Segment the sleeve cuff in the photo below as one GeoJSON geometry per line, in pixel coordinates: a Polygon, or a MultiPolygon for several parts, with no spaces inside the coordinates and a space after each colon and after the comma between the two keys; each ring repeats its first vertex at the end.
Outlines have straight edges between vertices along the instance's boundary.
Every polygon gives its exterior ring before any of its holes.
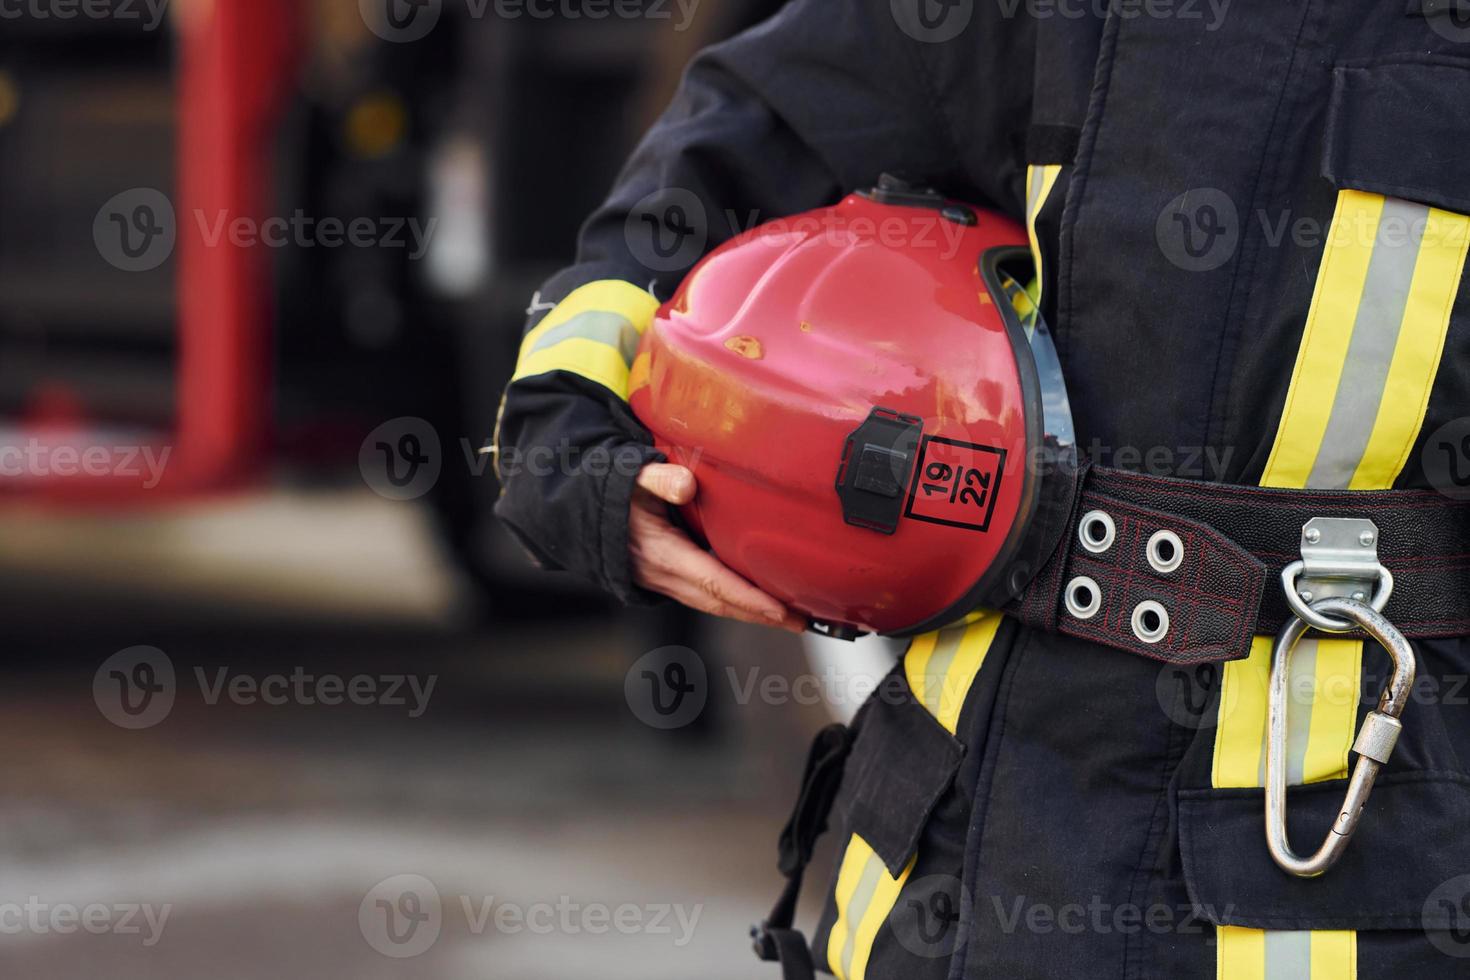
{"type": "Polygon", "coordinates": [[[637,586],[634,582],[629,545],[629,521],[632,497],[638,472],[647,464],[666,461],[666,457],[651,446],[639,444],[627,444],[615,450],[615,460],[604,483],[601,519],[601,546],[604,584],[622,603],[633,605],[650,605],[663,601],[663,597],[637,586]]]}

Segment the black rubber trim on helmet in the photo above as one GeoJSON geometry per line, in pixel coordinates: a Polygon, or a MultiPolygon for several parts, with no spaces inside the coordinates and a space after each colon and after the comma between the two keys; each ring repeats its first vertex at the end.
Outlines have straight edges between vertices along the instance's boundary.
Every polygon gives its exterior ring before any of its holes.
{"type": "Polygon", "coordinates": [[[1075,490],[1075,481],[1058,469],[1077,466],[1074,448],[1061,452],[1046,442],[1041,384],[1029,339],[1021,319],[1004,288],[1001,276],[1003,267],[1022,262],[1031,263],[1030,249],[1020,245],[991,247],[979,257],[979,270],[993,305],[1001,315],[1016,363],[1022,396],[1027,452],[1022,466],[1021,497],[1016,519],[992,564],[960,600],[920,624],[885,635],[905,638],[951,625],[977,608],[1000,608],[1018,596],[1041,569],[1063,534],[1075,490]]]}

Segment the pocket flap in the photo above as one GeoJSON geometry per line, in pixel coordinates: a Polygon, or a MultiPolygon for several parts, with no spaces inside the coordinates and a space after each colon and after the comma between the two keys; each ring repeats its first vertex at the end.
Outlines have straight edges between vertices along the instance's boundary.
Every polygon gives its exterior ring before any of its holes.
{"type": "Polygon", "coordinates": [[[848,828],[864,839],[896,878],[906,867],[935,806],[953,782],[964,753],[962,746],[912,695],[901,668],[887,677],[868,705],[848,763],[853,788],[848,828]]]}
{"type": "MultiPolygon", "coordinates": [[[[1453,910],[1427,903],[1438,886],[1470,871],[1470,836],[1464,824],[1470,809],[1470,778],[1456,772],[1411,772],[1379,777],[1355,836],[1337,864],[1318,878],[1300,879],[1277,867],[1267,850],[1262,789],[1183,790],[1179,793],[1180,845],[1188,893],[1202,916],[1215,924],[1279,930],[1338,929],[1446,929],[1458,926],[1453,910]]],[[[1311,854],[1322,842],[1342,803],[1345,779],[1288,789],[1287,803],[1290,838],[1299,853],[1311,854]]]]}
{"type": "Polygon", "coordinates": [[[1463,107],[1465,94],[1470,88],[1470,61],[1429,57],[1421,61],[1335,67],[1334,82],[1324,146],[1323,175],[1340,188],[1349,188],[1420,202],[1463,213],[1470,212],[1470,195],[1464,175],[1464,159],[1458,151],[1470,138],[1463,107]]]}

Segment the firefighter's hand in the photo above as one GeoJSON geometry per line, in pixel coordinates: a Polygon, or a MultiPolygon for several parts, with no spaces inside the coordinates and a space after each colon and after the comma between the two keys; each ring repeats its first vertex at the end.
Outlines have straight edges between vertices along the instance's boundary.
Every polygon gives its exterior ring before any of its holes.
{"type": "Polygon", "coordinates": [[[696,544],[668,519],[667,505],[685,505],[693,499],[698,488],[693,474],[686,466],[656,463],[645,466],[637,478],[630,515],[629,536],[634,581],[641,587],[669,597],[689,607],[714,615],[799,632],[805,629],[805,620],[768,594],[753,586],[696,544]]]}

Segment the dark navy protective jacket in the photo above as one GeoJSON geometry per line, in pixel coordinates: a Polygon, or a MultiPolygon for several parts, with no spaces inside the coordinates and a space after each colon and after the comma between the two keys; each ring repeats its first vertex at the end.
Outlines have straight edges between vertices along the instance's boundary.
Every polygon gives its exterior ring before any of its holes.
{"type": "MultiPolygon", "coordinates": [[[[1104,465],[1225,483],[1316,489],[1457,488],[1470,484],[1470,301],[1462,287],[1470,218],[1470,7],[1462,0],[795,0],[770,22],[703,53],[582,234],[578,261],[542,288],[500,423],[501,516],[543,564],[579,572],[628,601],[644,598],[629,580],[626,515],[636,468],[656,456],[623,400],[637,334],[699,256],[753,224],[828,204],[893,172],[1026,221],[1041,272],[1041,306],[1062,356],[1082,450],[1104,465]],[[516,462],[536,446],[593,464],[530,469],[516,462]],[[598,331],[556,330],[589,310],[601,317],[598,331]]],[[[1319,880],[1291,879],[1270,862],[1262,833],[1261,760],[1268,639],[1245,660],[1187,671],[985,613],[916,641],[894,677],[903,693],[866,709],[832,819],[843,859],[810,945],[818,967],[843,977],[1210,978],[1470,977],[1470,651],[1460,639],[1417,642],[1423,691],[1406,710],[1404,735],[1347,856],[1319,880]]],[[[1388,675],[1385,653],[1370,641],[1307,640],[1294,665],[1304,691],[1292,730],[1293,835],[1316,842],[1340,797],[1354,729],[1388,675]]]]}

